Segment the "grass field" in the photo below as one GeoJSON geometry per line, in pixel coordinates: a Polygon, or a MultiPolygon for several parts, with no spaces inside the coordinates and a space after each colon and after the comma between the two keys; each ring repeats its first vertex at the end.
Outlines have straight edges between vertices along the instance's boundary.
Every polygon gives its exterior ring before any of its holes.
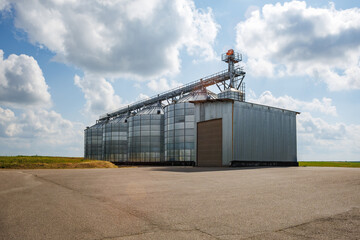
{"type": "MultiPolygon", "coordinates": [[[[0,168],[13,169],[53,169],[76,168],[116,168],[117,166],[107,161],[93,160],[75,157],[60,157],[38,156],[0,156],[0,168]]],[[[299,162],[299,166],[304,167],[356,167],[360,168],[360,162],[322,162],[299,162]]]]}
{"type": "Polygon", "coordinates": [[[360,167],[360,162],[299,162],[299,166],[304,167],[360,167]]]}
{"type": "Polygon", "coordinates": [[[70,157],[59,157],[37,156],[0,156],[0,168],[13,169],[36,169],[40,168],[45,169],[53,169],[76,168],[116,168],[116,166],[110,162],[104,161],[94,160],[90,160],[82,158],[70,157]]]}

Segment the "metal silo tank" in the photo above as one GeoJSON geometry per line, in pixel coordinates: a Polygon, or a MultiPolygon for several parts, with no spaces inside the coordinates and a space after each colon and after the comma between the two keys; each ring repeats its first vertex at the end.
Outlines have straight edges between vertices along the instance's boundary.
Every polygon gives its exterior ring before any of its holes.
{"type": "Polygon", "coordinates": [[[129,129],[128,142],[128,152],[129,162],[160,162],[164,161],[164,112],[161,106],[156,105],[148,107],[140,111],[134,116],[128,118],[129,129]]]}
{"type": "Polygon", "coordinates": [[[102,160],[103,158],[103,145],[104,123],[98,123],[86,129],[86,136],[87,154],[87,158],[91,159],[95,159],[102,160]]]}
{"type": "Polygon", "coordinates": [[[90,146],[91,140],[90,136],[91,136],[89,132],[89,127],[87,127],[84,131],[84,158],[89,159],[90,153],[90,146]]]}
{"type": "Polygon", "coordinates": [[[210,91],[203,89],[202,90],[191,93],[183,97],[177,101],[177,103],[169,105],[165,108],[165,161],[178,161],[182,162],[185,161],[190,162],[188,161],[196,162],[195,142],[194,137],[195,133],[194,131],[195,127],[194,112],[194,104],[189,102],[199,100],[213,99],[217,96],[210,91]]]}
{"type": "Polygon", "coordinates": [[[128,125],[126,116],[121,116],[111,120],[105,124],[104,150],[104,159],[108,161],[115,162],[127,162],[128,158],[127,156],[128,148],[128,125]]]}

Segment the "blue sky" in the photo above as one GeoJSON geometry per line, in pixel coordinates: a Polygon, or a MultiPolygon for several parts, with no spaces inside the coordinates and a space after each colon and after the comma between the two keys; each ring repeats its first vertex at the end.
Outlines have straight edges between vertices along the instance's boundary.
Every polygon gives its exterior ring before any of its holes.
{"type": "Polygon", "coordinates": [[[99,115],[127,104],[225,69],[226,65],[220,59],[220,54],[232,48],[243,54],[243,65],[247,74],[245,78],[247,101],[299,111],[297,122],[299,160],[360,160],[360,11],[358,1],[251,1],[231,0],[227,1],[207,0],[192,1],[188,0],[82,1],[66,0],[39,1],[35,0],[0,0],[0,93],[0,155],[46,155],[83,156],[83,129],[87,126],[94,124],[99,115]]]}

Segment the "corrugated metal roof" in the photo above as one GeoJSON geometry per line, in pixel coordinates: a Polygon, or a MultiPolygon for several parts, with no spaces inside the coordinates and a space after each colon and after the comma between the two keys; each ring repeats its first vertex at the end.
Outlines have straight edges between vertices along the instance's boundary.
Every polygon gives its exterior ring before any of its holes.
{"type": "Polygon", "coordinates": [[[163,109],[161,105],[160,107],[157,103],[156,105],[153,105],[145,108],[138,112],[136,115],[153,114],[164,114],[164,110],[163,109]]]}
{"type": "Polygon", "coordinates": [[[241,91],[234,88],[230,88],[226,89],[223,91],[221,92],[240,92],[241,94],[241,91]]]}
{"type": "Polygon", "coordinates": [[[198,91],[192,92],[181,98],[176,102],[180,103],[183,102],[198,101],[210,99],[216,99],[217,97],[218,96],[214,93],[208,90],[202,90],[198,91]]]}
{"type": "Polygon", "coordinates": [[[115,118],[109,121],[109,123],[119,123],[124,122],[127,118],[127,116],[126,115],[122,115],[120,116],[115,118]]]}
{"type": "MultiPolygon", "coordinates": [[[[230,99],[222,98],[224,99],[212,99],[204,100],[190,101],[190,102],[195,104],[197,103],[214,102],[233,102],[236,100],[230,99]]],[[[293,112],[297,114],[300,114],[300,112],[295,111],[281,108],[270,106],[255,103],[247,102],[240,102],[241,104],[254,105],[264,107],[275,109],[283,110],[284,111],[293,112]]],[[[238,100],[237,102],[239,102],[238,100]]]]}
{"type": "Polygon", "coordinates": [[[101,128],[102,128],[105,123],[106,122],[100,122],[98,123],[97,123],[90,127],[88,127],[94,129],[101,128]]]}

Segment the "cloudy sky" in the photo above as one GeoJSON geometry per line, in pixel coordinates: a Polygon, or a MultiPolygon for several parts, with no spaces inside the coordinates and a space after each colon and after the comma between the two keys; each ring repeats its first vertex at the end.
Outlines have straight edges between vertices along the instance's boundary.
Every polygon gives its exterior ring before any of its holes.
{"type": "Polygon", "coordinates": [[[245,79],[247,101],[285,108],[301,112],[297,120],[298,160],[360,160],[360,4],[357,0],[349,1],[321,1],[199,0],[99,0],[95,1],[75,0],[0,0],[0,155],[46,155],[83,156],[83,129],[87,126],[94,124],[98,116],[121,106],[225,69],[226,65],[220,61],[220,54],[232,48],[243,54],[243,65],[247,74],[245,79]]]}

